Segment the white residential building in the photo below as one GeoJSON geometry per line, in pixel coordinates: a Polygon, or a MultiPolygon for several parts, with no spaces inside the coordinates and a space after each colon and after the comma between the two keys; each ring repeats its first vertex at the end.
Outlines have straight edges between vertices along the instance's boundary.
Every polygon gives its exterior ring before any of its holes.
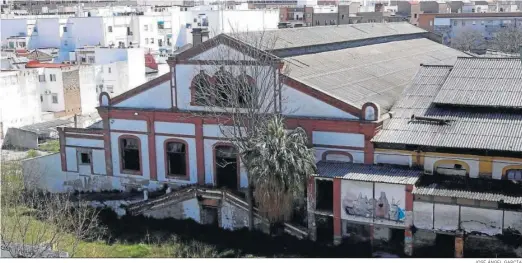
{"type": "Polygon", "coordinates": [[[11,127],[19,127],[39,122],[41,119],[41,109],[40,96],[38,82],[38,72],[35,70],[21,70],[19,71],[0,71],[0,78],[0,137],[6,134],[7,129],[11,127]]]}
{"type": "Polygon", "coordinates": [[[90,65],[94,66],[97,95],[103,91],[115,96],[140,85],[146,81],[145,74],[145,56],[143,48],[117,48],[95,47],[85,47],[77,49],[69,54],[69,59],[81,65],[90,65]]]}

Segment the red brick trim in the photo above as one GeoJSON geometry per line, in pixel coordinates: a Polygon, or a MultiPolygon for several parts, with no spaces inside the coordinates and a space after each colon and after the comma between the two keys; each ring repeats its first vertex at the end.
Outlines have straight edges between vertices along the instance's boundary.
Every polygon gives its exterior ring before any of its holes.
{"type": "Polygon", "coordinates": [[[378,121],[380,118],[380,109],[378,105],[372,102],[368,102],[364,104],[363,105],[361,108],[361,113],[362,111],[361,118],[362,119],[368,121],[378,121]],[[373,120],[366,120],[366,108],[369,108],[367,107],[371,107],[374,109],[375,119],[373,120]]]}
{"type": "Polygon", "coordinates": [[[353,150],[364,151],[365,148],[363,147],[344,146],[336,145],[331,145],[317,144],[313,144],[314,147],[323,148],[341,149],[349,150],[353,150]]]}
{"type": "Polygon", "coordinates": [[[156,136],[161,136],[174,137],[191,138],[196,138],[196,136],[194,135],[178,134],[162,133],[155,133],[156,136]]]}
{"type": "MultiPolygon", "coordinates": [[[[281,60],[279,58],[267,52],[259,50],[225,34],[221,34],[214,37],[179,54],[177,56],[178,61],[188,60],[196,56],[222,44],[243,53],[247,52],[252,58],[261,60],[262,61],[273,61],[278,62],[281,60]],[[253,50],[256,49],[256,52],[249,52],[249,50],[253,50]]],[[[256,63],[259,64],[259,62],[256,63]]]]}
{"type": "Polygon", "coordinates": [[[120,173],[123,174],[139,175],[143,175],[143,168],[144,164],[142,156],[142,153],[141,140],[139,137],[132,135],[124,134],[126,135],[120,135],[118,138],[119,161],[120,167],[120,173]],[[122,139],[134,139],[138,140],[139,159],[140,161],[140,170],[138,171],[126,170],[123,169],[123,156],[122,139]]]}
{"type": "Polygon", "coordinates": [[[172,102],[171,106],[173,109],[177,109],[178,104],[177,101],[177,90],[176,71],[176,63],[177,65],[176,59],[171,66],[169,63],[170,80],[170,86],[171,104],[172,102]]]}
{"type": "Polygon", "coordinates": [[[413,205],[414,197],[412,192],[414,187],[412,186],[414,185],[406,185],[405,188],[405,193],[406,191],[405,198],[405,210],[408,211],[413,211],[413,205]]]}
{"type": "Polygon", "coordinates": [[[155,123],[154,119],[153,114],[148,113],[147,115],[146,113],[148,130],[149,131],[148,136],[149,163],[150,173],[150,179],[153,180],[157,180],[157,163],[156,148],[155,127],[155,123]]]}
{"type": "Polygon", "coordinates": [[[346,112],[356,117],[361,118],[362,114],[361,113],[361,109],[347,103],[329,95],[321,91],[311,87],[299,81],[288,76],[282,77],[284,84],[299,91],[317,99],[346,112]]]}
{"type": "Polygon", "coordinates": [[[82,134],[76,134],[66,133],[65,136],[67,138],[75,138],[88,139],[99,140],[103,140],[103,136],[98,135],[82,134]]]}
{"type": "Polygon", "coordinates": [[[205,183],[205,165],[204,154],[205,148],[204,150],[203,128],[203,123],[202,119],[197,119],[194,124],[195,124],[195,139],[196,147],[197,169],[197,181],[199,185],[204,185],[205,183]]]}
{"type": "Polygon", "coordinates": [[[190,175],[191,177],[190,170],[189,148],[189,147],[188,143],[184,140],[173,138],[169,138],[164,141],[163,146],[164,161],[165,171],[165,178],[170,179],[186,180],[190,180],[190,175]],[[185,156],[186,168],[185,175],[183,175],[169,174],[168,156],[167,153],[167,144],[171,142],[175,142],[184,144],[185,148],[185,156]]]}
{"type": "Polygon", "coordinates": [[[327,155],[331,154],[335,154],[342,155],[346,156],[350,158],[350,162],[354,163],[353,162],[353,155],[347,152],[343,151],[332,150],[328,150],[324,152],[323,153],[321,159],[324,161],[328,160],[326,159],[327,155]]]}
{"type": "Polygon", "coordinates": [[[111,105],[114,105],[119,103],[127,99],[145,91],[157,86],[165,82],[170,81],[171,77],[171,73],[170,71],[157,78],[147,82],[137,87],[123,93],[111,99],[111,105]]]}
{"type": "Polygon", "coordinates": [[[333,181],[333,216],[334,234],[333,232],[334,237],[342,237],[341,216],[341,180],[340,178],[334,178],[333,181]]]}
{"type": "Polygon", "coordinates": [[[111,132],[116,133],[130,133],[135,134],[146,135],[150,133],[148,132],[139,131],[123,130],[111,129],[111,132]]]}
{"type": "Polygon", "coordinates": [[[61,167],[63,172],[67,171],[66,162],[66,155],[65,148],[66,142],[64,129],[63,127],[59,127],[57,128],[58,132],[60,145],[60,149],[61,167]]]}
{"type": "Polygon", "coordinates": [[[111,114],[109,111],[102,109],[97,110],[102,118],[103,125],[103,129],[104,135],[103,133],[105,152],[106,166],[106,170],[107,176],[113,176],[113,168],[112,149],[110,128],[109,117],[111,114]]]}
{"type": "Polygon", "coordinates": [[[110,95],[106,92],[101,92],[98,99],[99,101],[99,106],[110,106],[111,104],[111,100],[110,95]],[[105,95],[107,98],[107,104],[109,105],[104,105],[102,104],[102,100],[105,95]]]}
{"type": "MultiPolygon", "coordinates": [[[[219,146],[229,146],[235,148],[237,151],[237,149],[233,144],[224,142],[217,142],[212,146],[213,158],[213,182],[216,187],[217,185],[217,176],[216,171],[217,173],[216,156],[216,148],[219,146]]],[[[239,152],[236,157],[237,169],[237,189],[240,189],[241,181],[240,183],[241,176],[240,178],[241,169],[241,165],[240,161],[239,152]]]]}

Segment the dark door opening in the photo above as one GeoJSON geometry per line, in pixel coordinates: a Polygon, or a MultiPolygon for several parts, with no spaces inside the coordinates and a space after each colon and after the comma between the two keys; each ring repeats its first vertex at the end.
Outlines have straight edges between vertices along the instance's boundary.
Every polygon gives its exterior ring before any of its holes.
{"type": "Polygon", "coordinates": [[[315,217],[316,221],[317,241],[319,243],[325,244],[329,244],[333,243],[333,234],[334,236],[333,227],[333,217],[329,216],[317,215],[316,213],[315,217]]]}
{"type": "Polygon", "coordinates": [[[224,187],[233,190],[237,190],[239,185],[238,176],[238,162],[237,153],[236,149],[232,146],[217,146],[215,149],[215,169],[216,183],[218,188],[224,187]]]}
{"type": "Polygon", "coordinates": [[[391,234],[389,242],[390,246],[391,249],[394,254],[401,255],[404,251],[405,231],[404,229],[390,229],[391,234]]]}
{"type": "Polygon", "coordinates": [[[455,243],[455,237],[451,235],[439,234],[437,234],[436,237],[435,243],[435,247],[434,251],[437,253],[433,253],[432,257],[452,258],[454,257],[455,243]]]}
{"type": "Polygon", "coordinates": [[[314,182],[316,182],[316,210],[327,212],[333,212],[333,181],[331,180],[322,180],[318,179],[314,182]]]}

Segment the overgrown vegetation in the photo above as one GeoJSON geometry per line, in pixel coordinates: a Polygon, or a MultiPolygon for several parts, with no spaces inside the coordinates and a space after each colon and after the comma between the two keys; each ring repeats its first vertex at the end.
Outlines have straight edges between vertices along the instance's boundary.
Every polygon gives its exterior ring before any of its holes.
{"type": "Polygon", "coordinates": [[[27,157],[25,158],[31,158],[38,157],[40,155],[36,150],[32,149],[27,152],[27,157]]]}
{"type": "Polygon", "coordinates": [[[60,150],[59,140],[50,140],[40,145],[38,148],[42,151],[53,153],[59,152],[60,150]]]}

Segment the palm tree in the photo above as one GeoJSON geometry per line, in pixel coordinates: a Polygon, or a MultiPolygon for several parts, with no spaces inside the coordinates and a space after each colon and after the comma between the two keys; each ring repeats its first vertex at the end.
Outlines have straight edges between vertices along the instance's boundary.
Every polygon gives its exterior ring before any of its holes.
{"type": "Polygon", "coordinates": [[[249,165],[249,180],[254,189],[253,194],[255,201],[260,213],[264,216],[272,223],[282,222],[290,219],[292,215],[295,202],[300,199],[302,200],[305,192],[307,178],[316,171],[315,158],[313,150],[307,146],[308,137],[302,128],[298,128],[292,131],[286,131],[283,120],[280,116],[274,116],[268,123],[267,127],[256,139],[252,141],[252,145],[244,154],[245,160],[249,165]]]}

